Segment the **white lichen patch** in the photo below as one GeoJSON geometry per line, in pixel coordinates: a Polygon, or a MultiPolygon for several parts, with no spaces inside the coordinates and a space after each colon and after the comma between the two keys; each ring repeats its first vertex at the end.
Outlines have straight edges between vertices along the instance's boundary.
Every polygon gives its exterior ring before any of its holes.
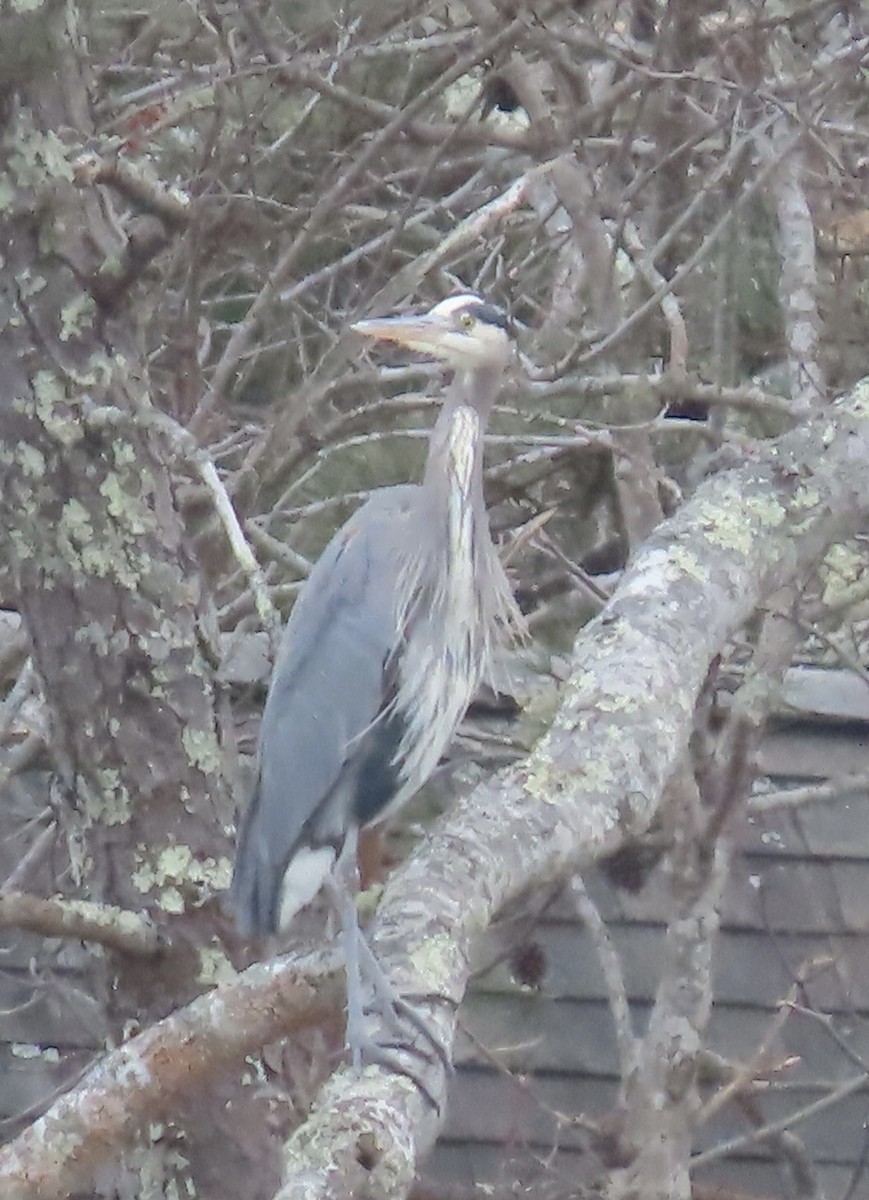
{"type": "Polygon", "coordinates": [[[59,526],[59,530],[62,536],[66,538],[70,546],[75,547],[84,546],[94,538],[94,531],[88,511],[78,499],[73,498],[66,502],[61,511],[59,526]]]}
{"type": "Polygon", "coordinates": [[[199,959],[198,982],[204,987],[218,986],[230,982],[236,977],[237,973],[222,948],[215,946],[213,947],[200,947],[199,952],[199,959]]]}
{"type": "Polygon", "coordinates": [[[636,711],[648,703],[648,692],[644,690],[642,696],[633,695],[623,692],[600,696],[596,704],[596,711],[606,713],[624,713],[636,711]]]}
{"type": "Polygon", "coordinates": [[[66,409],[68,402],[67,392],[57,373],[46,369],[36,371],[31,381],[31,388],[34,399],[33,410],[34,414],[47,430],[61,445],[70,446],[81,438],[81,429],[77,422],[72,419],[66,409]]]}
{"type": "Polygon", "coordinates": [[[112,441],[112,449],[116,465],[120,468],[132,465],[136,460],[136,452],[131,443],[125,440],[119,438],[112,441]]]}
{"type": "Polygon", "coordinates": [[[32,13],[37,12],[44,8],[44,0],[11,0],[10,6],[13,11],[22,14],[32,13]]]}
{"type": "Polygon", "coordinates": [[[22,1059],[40,1059],[46,1063],[55,1064],[60,1063],[60,1053],[56,1047],[48,1046],[44,1047],[34,1044],[14,1043],[10,1045],[10,1050],[13,1056],[22,1059]]]}
{"type": "Polygon", "coordinates": [[[35,273],[27,266],[15,276],[19,295],[24,300],[29,300],[40,294],[48,284],[44,276],[35,273]]]}

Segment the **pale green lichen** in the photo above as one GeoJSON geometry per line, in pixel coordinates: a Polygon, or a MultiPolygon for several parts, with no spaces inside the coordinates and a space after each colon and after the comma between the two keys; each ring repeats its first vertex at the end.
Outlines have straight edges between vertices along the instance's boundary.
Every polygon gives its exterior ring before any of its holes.
{"type": "Polygon", "coordinates": [[[768,495],[742,498],[735,489],[728,489],[717,501],[705,500],[698,505],[700,524],[707,541],[722,549],[746,555],[751,551],[757,525],[764,529],[778,528],[786,519],[786,511],[777,499],[768,495]],[[750,516],[750,521],[745,521],[745,512],[750,516]]]}
{"type": "Polygon", "coordinates": [[[710,578],[709,570],[686,546],[675,545],[670,549],[669,556],[670,560],[677,570],[700,583],[708,583],[710,578]]]}
{"type": "Polygon", "coordinates": [[[108,653],[109,641],[106,629],[101,622],[95,620],[87,623],[76,629],[73,638],[76,643],[90,646],[102,654],[108,653]]]}
{"type": "Polygon", "coordinates": [[[63,506],[58,524],[57,537],[66,562],[74,570],[86,575],[113,579],[124,588],[131,591],[138,589],[150,563],[148,555],[142,551],[131,531],[131,536],[123,541],[119,538],[117,525],[110,527],[98,538],[90,514],[79,500],[72,499],[63,506]]]}
{"type": "Polygon", "coordinates": [[[45,369],[41,369],[35,372],[31,382],[33,393],[36,403],[36,414],[43,423],[47,420],[54,420],[56,407],[64,401],[66,397],[65,390],[55,372],[45,369]]]}
{"type": "Polygon", "coordinates": [[[525,776],[525,789],[529,796],[543,804],[559,805],[564,794],[569,792],[578,797],[584,794],[597,794],[610,789],[616,781],[612,766],[601,757],[584,761],[579,769],[564,770],[553,762],[550,756],[549,739],[544,737],[527,761],[525,776]]]}
{"type": "Polygon", "coordinates": [[[135,858],[137,865],[131,876],[132,885],[143,894],[159,889],[158,905],[168,912],[183,911],[182,890],[195,886],[201,895],[207,895],[228,888],[232,873],[232,863],[226,856],[216,860],[210,857],[197,859],[187,844],[172,844],[164,847],[155,853],[153,849],[140,844],[136,849],[135,858]]]}
{"type": "Polygon", "coordinates": [[[199,952],[199,968],[197,976],[198,982],[204,987],[212,987],[231,982],[238,974],[222,948],[215,946],[213,947],[200,947],[199,952]]]}
{"type": "Polygon", "coordinates": [[[46,464],[44,456],[37,448],[28,443],[23,443],[18,447],[17,456],[23,475],[30,478],[42,478],[45,473],[46,464]]]}
{"type": "Polygon", "coordinates": [[[222,759],[219,743],[213,730],[197,730],[186,726],[182,733],[182,742],[190,764],[197,768],[206,776],[219,774],[222,766],[222,759]]]}
{"type": "Polygon", "coordinates": [[[94,324],[96,308],[93,298],[85,292],[81,292],[61,308],[60,316],[60,327],[58,335],[60,341],[65,342],[80,335],[94,324]]]}
{"type": "Polygon", "coordinates": [[[116,520],[122,522],[126,532],[136,537],[143,535],[153,526],[153,517],[142,503],[140,497],[131,495],[123,486],[118,475],[110,472],[100,485],[99,490],[106,500],[108,513],[116,520]]]}
{"type": "Polygon", "coordinates": [[[448,977],[453,957],[453,938],[448,934],[444,933],[427,938],[418,946],[413,955],[414,969],[422,981],[430,980],[434,989],[438,981],[448,977]]]}
{"type": "Polygon", "coordinates": [[[64,504],[60,514],[59,528],[73,545],[83,545],[93,539],[94,532],[88,511],[78,499],[72,498],[64,504]]]}
{"type": "Polygon", "coordinates": [[[33,404],[24,406],[26,412],[35,416],[56,441],[65,446],[71,446],[82,438],[82,428],[68,411],[70,399],[65,385],[56,373],[43,368],[35,373],[31,381],[31,386],[34,399],[33,404]]]}
{"type": "Polygon", "coordinates": [[[82,810],[87,822],[93,825],[112,826],[123,825],[130,821],[133,811],[132,799],[129,792],[121,780],[120,770],[114,768],[104,768],[97,771],[94,785],[86,791],[82,803],[82,810]]]}
{"type": "Polygon", "coordinates": [[[130,879],[132,886],[138,890],[141,894],[145,895],[157,886],[157,881],[154,864],[145,860],[143,854],[139,852],[145,849],[141,845],[136,853],[135,859],[139,865],[132,871],[130,879]]]}
{"type": "Polygon", "coordinates": [[[118,547],[105,547],[94,542],[82,548],[80,558],[81,567],[85,574],[103,578],[111,578],[128,591],[135,591],[141,582],[141,572],[136,563],[130,561],[127,555],[118,547]]]}
{"type": "MultiPolygon", "coordinates": [[[[644,706],[648,701],[648,693],[641,698],[623,693],[601,696],[596,703],[596,711],[608,713],[622,713],[635,711],[639,707],[644,706]]],[[[619,732],[617,729],[610,732],[619,732]]]]}
{"type": "Polygon", "coordinates": [[[698,513],[701,520],[703,532],[708,541],[722,549],[735,551],[739,553],[747,553],[751,545],[751,530],[738,515],[719,505],[704,500],[699,506],[698,513]]]}
{"type": "Polygon", "coordinates": [[[157,898],[157,904],[160,909],[168,914],[175,915],[181,915],[185,910],[185,905],[183,896],[180,890],[174,886],[170,886],[161,890],[157,898]]]}
{"type": "Polygon", "coordinates": [[[807,484],[803,484],[795,490],[792,500],[792,507],[796,509],[813,509],[821,503],[821,494],[816,486],[807,484]]]}
{"type": "MultiPolygon", "coordinates": [[[[30,114],[26,114],[30,119],[26,136],[18,139],[16,151],[9,156],[9,172],[19,187],[40,189],[48,179],[74,181],[74,171],[67,157],[66,146],[54,131],[41,131],[35,128],[30,114]]],[[[20,4],[28,0],[15,0],[20,4]]],[[[19,119],[25,118],[23,112],[19,119]]]]}
{"type": "Polygon", "coordinates": [[[112,441],[112,448],[116,465],[120,468],[126,467],[135,463],[136,459],[136,451],[130,442],[119,438],[112,441]]]}
{"type": "Polygon", "coordinates": [[[780,528],[787,520],[788,514],[785,508],[775,497],[767,494],[746,497],[745,507],[753,519],[764,529],[770,530],[780,528]]]}
{"type": "Polygon", "coordinates": [[[819,574],[823,587],[823,603],[825,607],[840,608],[856,601],[864,601],[866,590],[866,556],[853,544],[837,543],[830,547],[820,567],[819,574]]]}

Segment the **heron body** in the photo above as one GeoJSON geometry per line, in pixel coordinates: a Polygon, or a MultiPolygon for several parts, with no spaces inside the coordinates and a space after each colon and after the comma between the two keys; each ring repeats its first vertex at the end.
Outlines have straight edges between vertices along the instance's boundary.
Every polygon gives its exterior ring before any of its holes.
{"type": "Polygon", "coordinates": [[[298,910],[311,901],[360,827],[381,822],[412,796],[432,774],[483,676],[491,677],[493,649],[522,624],[490,534],[481,487],[484,428],[512,351],[500,314],[474,295],[444,300],[424,316],[361,322],[358,332],[439,356],[456,371],[432,434],[423,482],[378,490],[338,531],[314,567],[292,611],[272,676],[260,732],[257,785],[242,824],[233,882],[233,901],[239,925],[246,933],[269,934],[284,929],[298,910]]]}

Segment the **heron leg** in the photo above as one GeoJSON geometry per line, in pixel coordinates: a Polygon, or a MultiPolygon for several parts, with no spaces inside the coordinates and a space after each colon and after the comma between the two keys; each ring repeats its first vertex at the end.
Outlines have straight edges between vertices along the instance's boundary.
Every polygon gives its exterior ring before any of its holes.
{"type": "Polygon", "coordinates": [[[354,896],[339,881],[335,893],[340,919],[342,948],[344,953],[347,996],[347,1016],[346,1037],[353,1067],[358,1071],[362,1069],[362,1055],[363,1047],[368,1038],[365,1028],[365,1012],[361,949],[363,942],[354,896]]]}
{"type": "Polygon", "coordinates": [[[400,995],[385,974],[361,930],[355,900],[358,888],[355,831],[347,840],[336,865],[335,876],[328,885],[340,918],[342,947],[344,952],[347,983],[347,1043],[354,1069],[361,1070],[365,1060],[381,1063],[407,1075],[432,1099],[425,1085],[395,1054],[404,1049],[430,1058],[418,1044],[409,1044],[406,1039],[407,1023],[414,1028],[448,1072],[452,1070],[447,1047],[409,1001],[400,995]],[[396,1042],[383,1043],[373,1038],[368,1029],[367,1015],[375,1011],[396,1035],[396,1042]]]}
{"type": "MultiPolygon", "coordinates": [[[[360,932],[358,949],[361,968],[377,999],[377,1011],[382,1014],[398,1036],[402,1034],[401,1019],[406,1020],[422,1037],[448,1072],[452,1070],[447,1047],[430,1026],[419,1014],[411,1001],[400,995],[388,979],[371,947],[360,932]]],[[[399,1048],[403,1043],[395,1043],[395,1048],[399,1048]]],[[[418,1046],[418,1053],[425,1054],[418,1046]]]]}

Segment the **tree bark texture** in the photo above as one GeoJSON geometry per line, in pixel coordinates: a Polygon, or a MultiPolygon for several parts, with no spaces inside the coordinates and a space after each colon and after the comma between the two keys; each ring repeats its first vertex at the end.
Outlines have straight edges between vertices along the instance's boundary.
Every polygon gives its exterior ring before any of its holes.
{"type": "Polygon", "coordinates": [[[228,834],[232,821],[215,710],[210,604],[179,513],[168,446],[139,418],[151,408],[136,315],[137,248],[105,191],[77,182],[75,163],[88,135],[88,54],[76,38],[73,6],[47,4],[24,16],[0,15],[0,46],[17,46],[17,57],[0,56],[0,555],[24,619],[52,720],[51,751],[59,827],[66,839],[74,891],[85,898],[146,912],[171,928],[173,950],[146,960],[111,953],[102,963],[109,1023],[119,1037],[129,1019],[149,1021],[192,999],[209,980],[202,948],[215,939],[215,905],[207,902],[229,879],[228,834]],[[93,416],[109,409],[118,418],[107,425],[93,416]]]}

